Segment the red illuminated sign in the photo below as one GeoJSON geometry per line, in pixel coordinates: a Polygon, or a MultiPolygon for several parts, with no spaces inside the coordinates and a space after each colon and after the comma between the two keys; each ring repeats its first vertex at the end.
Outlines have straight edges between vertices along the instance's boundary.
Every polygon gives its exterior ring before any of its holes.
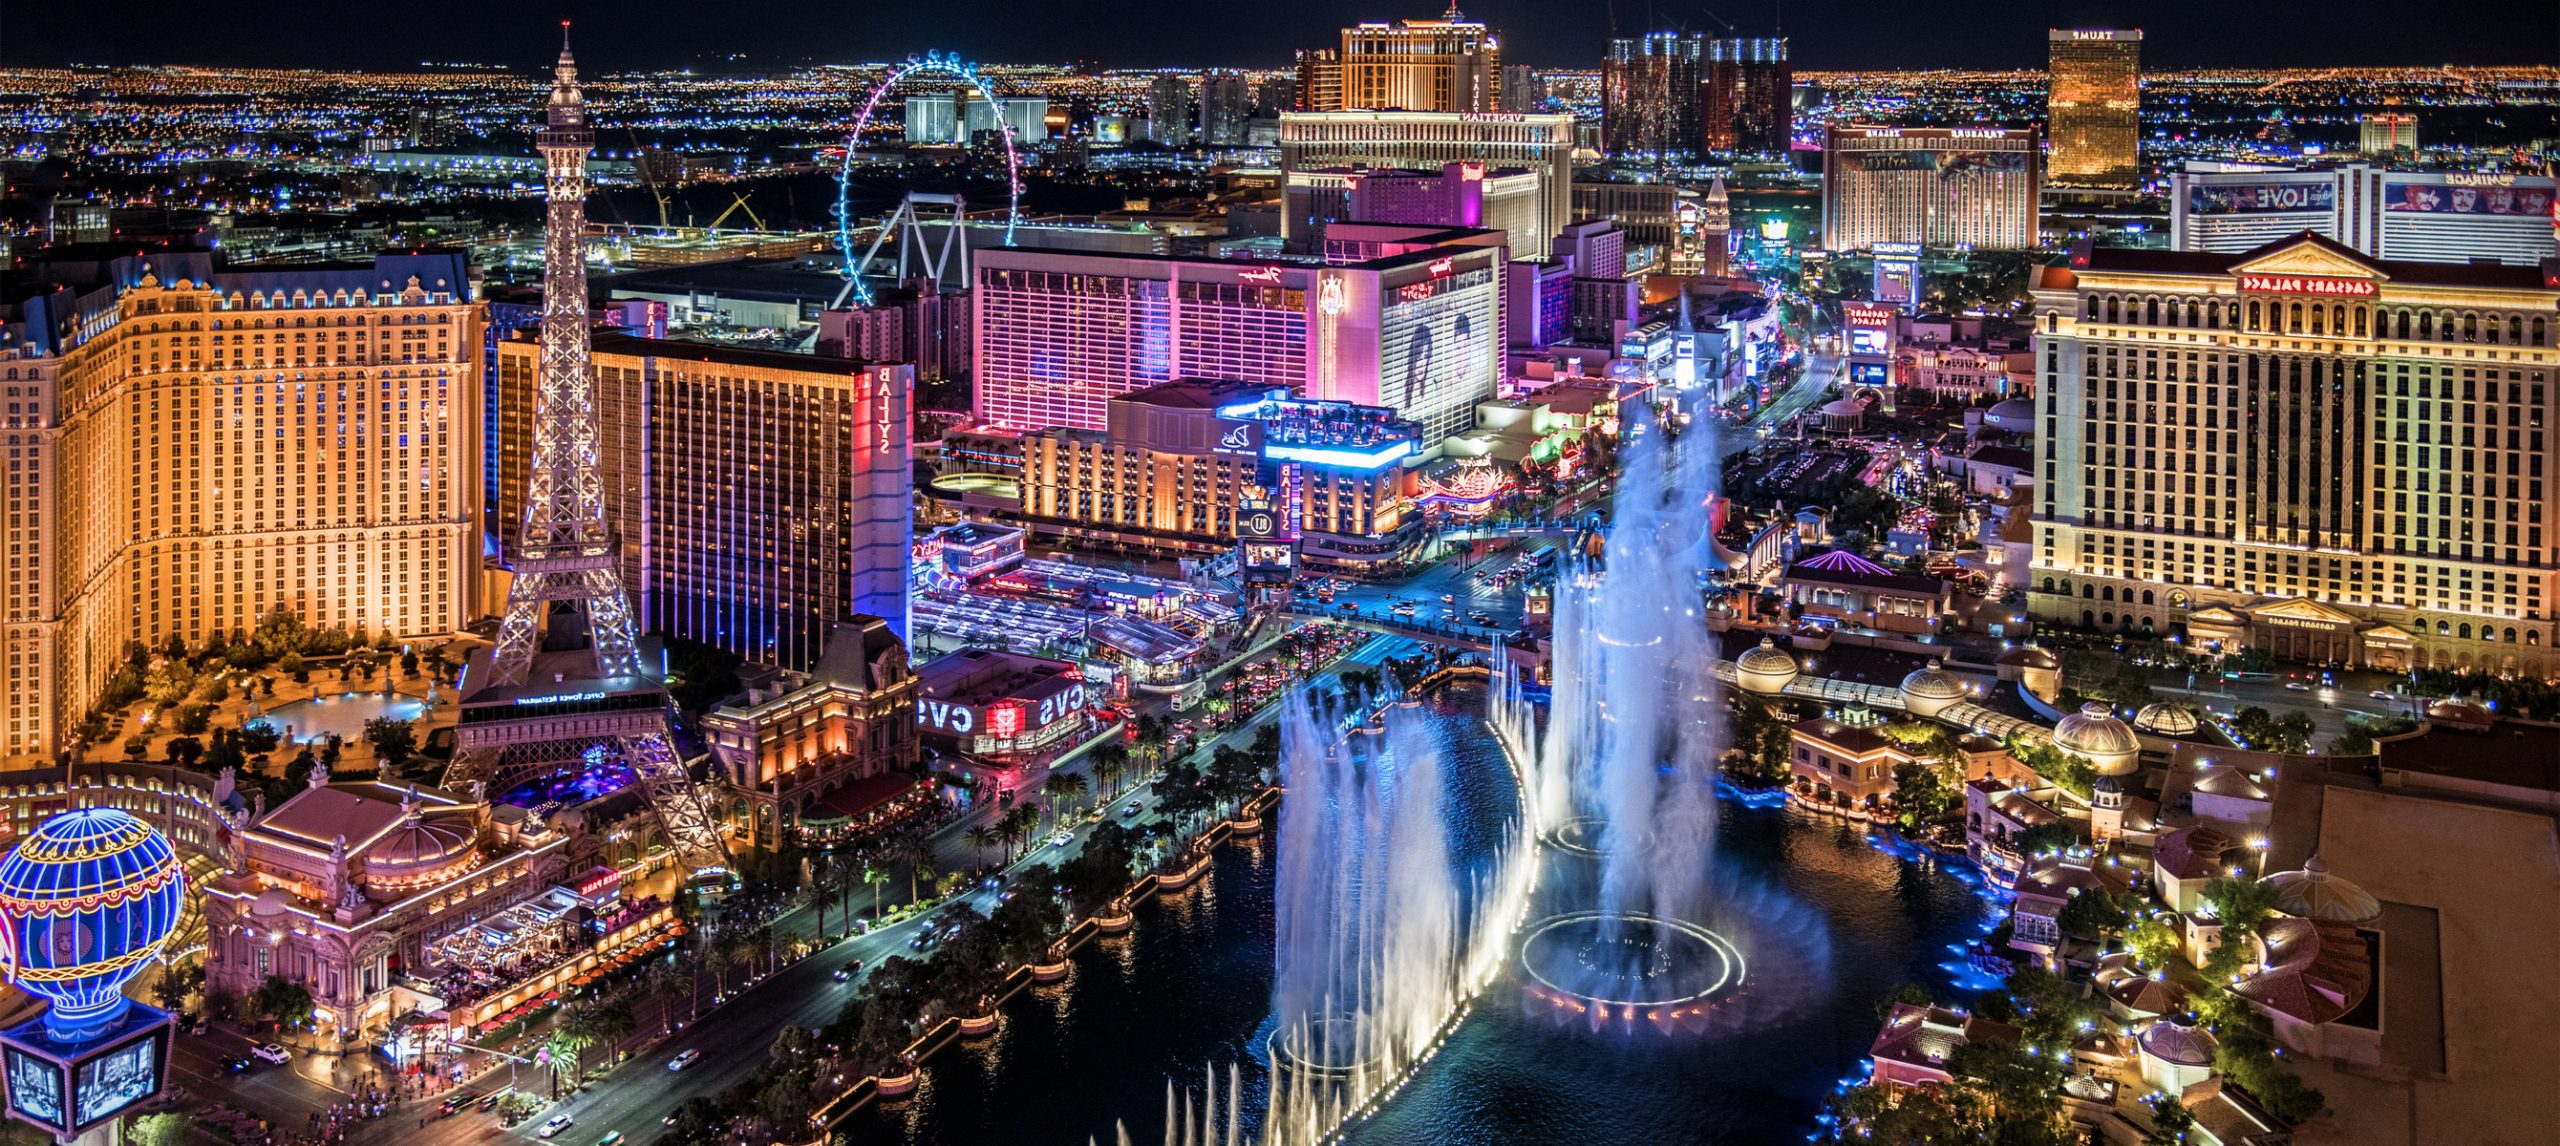
{"type": "Polygon", "coordinates": [[[598,869],[582,880],[578,886],[578,891],[581,896],[588,898],[595,898],[601,893],[619,885],[623,879],[623,874],[619,870],[605,869],[598,869]]]}
{"type": "Polygon", "coordinates": [[[2344,297],[2369,297],[2378,293],[2378,284],[2372,280],[2293,275],[2268,275],[2244,274],[2239,276],[2241,290],[2253,292],[2291,293],[2344,297]]]}
{"type": "Polygon", "coordinates": [[[1023,710],[1019,704],[1009,702],[990,707],[986,710],[987,734],[1000,739],[1009,739],[1020,735],[1023,723],[1023,710]]]}
{"type": "Polygon", "coordinates": [[[1852,326],[1889,328],[1893,326],[1897,311],[1891,308],[1844,303],[1843,310],[1845,321],[1852,326]]]}
{"type": "Polygon", "coordinates": [[[1430,274],[1435,279],[1449,276],[1454,270],[1454,263],[1453,258],[1443,258],[1435,261],[1429,265],[1430,274]]]}

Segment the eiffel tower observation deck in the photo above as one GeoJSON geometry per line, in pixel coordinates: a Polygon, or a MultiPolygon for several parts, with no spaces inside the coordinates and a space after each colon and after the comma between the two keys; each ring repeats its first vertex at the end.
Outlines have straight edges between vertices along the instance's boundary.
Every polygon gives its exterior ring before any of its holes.
{"type": "Polygon", "coordinates": [[[587,158],[594,142],[563,21],[563,43],[538,144],[546,160],[547,221],[540,368],[533,427],[534,446],[523,521],[512,557],[514,577],[495,646],[467,667],[455,759],[444,780],[449,787],[499,791],[528,778],[622,767],[637,777],[676,856],[697,876],[724,873],[729,866],[724,840],[674,743],[669,699],[645,656],[620,574],[618,540],[608,522],[596,460],[598,433],[583,246],[587,158]]]}

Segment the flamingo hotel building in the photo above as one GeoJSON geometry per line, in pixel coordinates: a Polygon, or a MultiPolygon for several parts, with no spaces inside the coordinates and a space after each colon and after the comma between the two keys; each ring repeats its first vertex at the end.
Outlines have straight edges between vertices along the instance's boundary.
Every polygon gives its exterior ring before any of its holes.
{"type": "Polygon", "coordinates": [[[398,635],[455,632],[472,616],[478,551],[481,309],[470,300],[467,261],[460,253],[384,255],[364,265],[225,272],[203,251],[41,266],[39,279],[55,284],[0,313],[0,403],[5,403],[7,545],[0,642],[6,646],[5,690],[0,690],[0,759],[29,762],[66,749],[71,732],[123,662],[128,641],[151,646],[254,628],[266,614],[290,608],[310,625],[398,635]]]}
{"type": "Polygon", "coordinates": [[[2328,238],[2305,234],[2237,254],[2085,247],[2039,275],[2035,293],[2039,464],[2030,601],[2039,621],[2092,629],[2185,635],[2191,646],[2263,649],[2282,659],[2403,671],[2423,666],[2560,677],[2560,481],[2549,436],[2560,423],[2560,266],[2378,260],[2328,238]]]}

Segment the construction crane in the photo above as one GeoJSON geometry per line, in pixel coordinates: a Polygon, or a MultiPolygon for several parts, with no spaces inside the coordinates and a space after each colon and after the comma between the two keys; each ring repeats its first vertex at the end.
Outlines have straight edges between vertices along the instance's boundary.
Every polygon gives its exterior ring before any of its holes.
{"type": "Polygon", "coordinates": [[[748,204],[746,197],[741,193],[733,193],[733,203],[723,210],[705,230],[716,232],[731,214],[743,209],[747,217],[757,231],[767,230],[765,225],[748,204]]]}
{"type": "Polygon", "coordinates": [[[670,229],[669,211],[670,197],[657,183],[652,173],[648,155],[637,138],[636,129],[626,124],[626,130],[631,140],[634,165],[645,188],[656,202],[659,228],[663,231],[670,229]]]}

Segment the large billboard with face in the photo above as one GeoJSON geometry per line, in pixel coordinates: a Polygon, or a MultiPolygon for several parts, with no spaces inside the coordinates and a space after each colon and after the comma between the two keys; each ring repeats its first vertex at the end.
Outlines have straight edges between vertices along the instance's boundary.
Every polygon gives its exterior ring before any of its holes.
{"type": "Polygon", "coordinates": [[[2306,182],[2192,183],[2188,190],[2188,211],[2190,215],[2207,216],[2304,212],[2333,212],[2336,207],[2337,185],[2333,180],[2306,182]]]}
{"type": "Polygon", "coordinates": [[[2390,179],[2385,180],[2383,208],[2389,212],[2434,215],[2521,218],[2547,216],[2553,209],[2553,189],[2547,185],[2521,185],[2503,180],[2509,177],[2480,177],[2478,181],[2462,181],[2449,175],[2440,180],[2390,179]]]}

